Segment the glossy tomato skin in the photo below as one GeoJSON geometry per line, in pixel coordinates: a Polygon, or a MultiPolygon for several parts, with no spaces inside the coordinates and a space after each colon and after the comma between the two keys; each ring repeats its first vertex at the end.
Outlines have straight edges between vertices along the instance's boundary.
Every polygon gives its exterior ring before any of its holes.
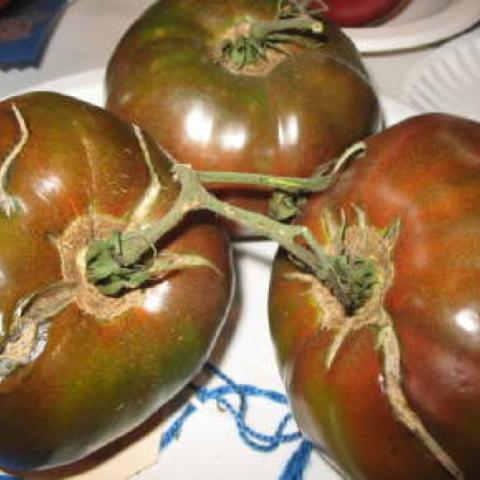
{"type": "MultiPolygon", "coordinates": [[[[129,297],[107,300],[102,296],[91,304],[82,288],[63,309],[50,318],[46,344],[35,359],[6,376],[0,383],[0,466],[23,471],[49,468],[76,461],[137,426],[173,396],[199,369],[209,353],[222,325],[231,295],[230,251],[224,231],[207,219],[194,216],[170,236],[168,242],[157,245],[159,251],[196,253],[209,260],[219,271],[205,267],[177,272],[129,297]]],[[[87,243],[106,227],[120,229],[132,224],[132,219],[150,182],[149,170],[137,136],[131,126],[100,109],[70,98],[51,93],[32,93],[0,103],[0,155],[3,159],[20,137],[19,126],[11,109],[14,104],[23,117],[29,133],[23,149],[10,166],[7,189],[20,201],[21,209],[9,218],[0,218],[0,270],[2,281],[0,300],[4,328],[8,332],[20,302],[35,293],[43,294],[49,287],[72,281],[70,269],[75,268],[78,251],[66,264],[69,249],[74,252],[81,236],[87,243]]],[[[170,163],[156,148],[151,140],[145,139],[154,171],[161,185],[160,193],[142,214],[142,225],[160,218],[178,195],[178,187],[172,180],[170,163]]]]}
{"type": "Polygon", "coordinates": [[[378,23],[384,20],[405,6],[408,0],[324,0],[320,1],[316,0],[311,0],[307,5],[310,10],[320,9],[324,10],[324,15],[340,26],[349,27],[354,27],[363,26],[374,23],[378,23]]]}
{"type": "MultiPolygon", "coordinates": [[[[352,204],[365,210],[370,225],[383,229],[400,218],[400,232],[392,253],[393,280],[384,297],[383,307],[392,321],[400,344],[402,387],[409,404],[427,429],[460,468],[466,479],[479,479],[480,419],[480,251],[480,124],[436,113],[407,120],[367,140],[367,155],[355,162],[327,195],[312,197],[298,221],[309,226],[322,243],[328,241],[320,219],[325,210],[336,212],[343,208],[347,215],[347,223],[353,223],[352,204]]],[[[288,274],[299,271],[280,253],[275,262],[270,293],[270,325],[280,367],[297,421],[306,435],[318,444],[325,444],[341,467],[352,477],[373,480],[436,480],[452,478],[404,425],[395,418],[385,393],[383,359],[378,349],[376,328],[366,327],[350,332],[329,369],[325,365],[325,358],[333,340],[333,331],[322,327],[322,310],[313,298],[311,284],[293,280],[288,274]]]]}
{"type": "MultiPolygon", "coordinates": [[[[317,48],[300,48],[290,45],[281,45],[289,52],[272,70],[254,75],[231,71],[220,61],[219,50],[228,33],[247,20],[271,20],[277,17],[278,0],[240,0],[234,3],[217,0],[196,1],[186,0],[164,0],[154,4],[129,30],[120,42],[108,65],[107,76],[108,108],[123,118],[141,125],[179,162],[192,164],[195,169],[249,172],[286,176],[309,176],[324,162],[333,158],[354,142],[365,137],[377,128],[379,123],[379,106],[358,54],[349,39],[327,22],[325,26],[326,44],[317,48]]],[[[228,199],[233,202],[256,204],[257,209],[265,211],[265,198],[260,195],[228,188],[228,199]]]]}

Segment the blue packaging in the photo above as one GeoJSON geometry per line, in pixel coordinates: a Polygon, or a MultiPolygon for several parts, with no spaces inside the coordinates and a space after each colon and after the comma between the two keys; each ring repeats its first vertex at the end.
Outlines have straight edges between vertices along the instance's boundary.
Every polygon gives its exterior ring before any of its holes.
{"type": "Polygon", "coordinates": [[[38,66],[49,37],[54,27],[69,0],[12,0],[9,5],[0,10],[0,68],[5,69],[16,67],[38,66]]]}

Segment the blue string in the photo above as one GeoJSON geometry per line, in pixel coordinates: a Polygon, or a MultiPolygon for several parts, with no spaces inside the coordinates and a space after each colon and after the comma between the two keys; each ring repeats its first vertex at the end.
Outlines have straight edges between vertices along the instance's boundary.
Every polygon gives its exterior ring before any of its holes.
{"type": "Polygon", "coordinates": [[[160,445],[160,449],[167,447],[172,441],[178,438],[181,432],[183,425],[189,416],[194,413],[197,409],[193,404],[189,403],[180,415],[172,424],[168,430],[162,435],[160,445]]]}
{"type": "Polygon", "coordinates": [[[304,471],[310,459],[311,453],[313,449],[312,443],[306,440],[302,440],[300,445],[291,457],[286,466],[280,477],[280,480],[302,480],[304,471]]]}
{"type": "MultiPolygon", "coordinates": [[[[291,413],[285,414],[281,419],[273,434],[262,433],[247,424],[247,397],[259,397],[267,399],[277,404],[288,406],[288,400],[285,395],[273,390],[263,389],[252,385],[235,383],[232,379],[212,364],[208,363],[205,368],[225,383],[221,385],[210,389],[192,384],[189,385],[196,392],[196,398],[202,403],[214,400],[220,408],[230,414],[235,421],[240,438],[252,449],[261,452],[271,452],[283,444],[302,440],[299,446],[290,459],[281,475],[279,480],[301,480],[313,447],[311,443],[303,439],[300,431],[288,432],[287,428],[293,420],[291,413]],[[238,403],[237,407],[226,397],[233,396],[237,397],[238,403]]],[[[188,419],[198,408],[189,402],[179,415],[161,437],[160,449],[164,449],[180,436],[181,430],[188,419]]]]}

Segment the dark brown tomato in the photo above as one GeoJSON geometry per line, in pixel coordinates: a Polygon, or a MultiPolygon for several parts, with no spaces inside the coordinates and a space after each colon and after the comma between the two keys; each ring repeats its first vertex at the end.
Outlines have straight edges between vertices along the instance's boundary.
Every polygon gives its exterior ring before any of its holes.
{"type": "Polygon", "coordinates": [[[299,218],[327,248],[334,250],[332,232],[340,222],[340,211],[345,211],[347,224],[346,236],[367,244],[362,253],[377,262],[378,281],[371,299],[353,315],[345,316],[335,299],[315,280],[299,271],[281,253],[275,261],[270,294],[270,323],[280,366],[296,417],[302,430],[317,444],[325,444],[349,476],[373,480],[436,480],[454,478],[478,479],[480,470],[480,198],[480,124],[446,115],[431,114],[410,119],[368,139],[366,155],[355,162],[328,194],[312,198],[299,218]],[[384,230],[399,220],[398,236],[386,239],[384,230]],[[383,249],[384,258],[380,260],[378,245],[383,249]]]}
{"type": "Polygon", "coordinates": [[[0,466],[16,470],[44,469],[75,461],[134,428],[173,396],[198,370],[208,355],[221,326],[230,300],[231,281],[229,245],[222,230],[206,218],[194,216],[156,249],[160,251],[197,253],[219,269],[203,267],[173,273],[163,280],[116,298],[106,298],[85,280],[85,247],[92,241],[114,230],[138,227],[160,218],[176,198],[179,189],[171,177],[171,164],[152,142],[138,130],[100,109],[70,98],[51,93],[31,93],[0,103],[1,206],[0,231],[0,307],[2,326],[2,350],[0,354],[0,466]]]}
{"type": "MultiPolygon", "coordinates": [[[[283,176],[310,176],[320,165],[336,156],[348,146],[373,132],[379,126],[379,106],[358,54],[350,40],[335,27],[325,21],[322,43],[303,47],[289,44],[280,45],[288,54],[267,51],[267,60],[237,71],[221,56],[221,46],[236,32],[256,21],[268,21],[277,18],[279,1],[275,0],[241,0],[234,2],[219,0],[164,0],[154,4],[134,23],[121,40],[109,63],[107,73],[107,108],[119,115],[142,126],[179,162],[188,163],[201,170],[250,172],[283,176]]],[[[224,187],[224,198],[231,202],[249,206],[265,213],[267,194],[224,187]]]]}

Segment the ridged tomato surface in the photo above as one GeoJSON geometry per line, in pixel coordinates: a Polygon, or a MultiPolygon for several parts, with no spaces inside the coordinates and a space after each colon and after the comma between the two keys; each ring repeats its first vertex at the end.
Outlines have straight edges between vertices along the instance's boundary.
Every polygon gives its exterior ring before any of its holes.
{"type": "Polygon", "coordinates": [[[129,431],[143,421],[174,395],[199,369],[209,353],[221,327],[230,299],[231,280],[229,244],[223,231],[209,219],[193,215],[166,239],[156,245],[156,252],[194,253],[213,265],[171,272],[168,276],[113,298],[103,296],[85,278],[85,251],[91,242],[112,232],[138,228],[161,218],[177,197],[179,187],[172,179],[171,164],[140,131],[100,109],[74,99],[51,93],[32,93],[6,100],[0,104],[0,148],[2,184],[0,230],[0,307],[2,323],[2,350],[0,354],[0,466],[17,470],[44,469],[75,461],[129,431]]]}
{"type": "Polygon", "coordinates": [[[480,128],[478,123],[445,115],[431,114],[410,119],[368,139],[366,154],[355,160],[330,192],[311,198],[298,221],[310,227],[319,241],[329,248],[333,248],[332,229],[326,226],[341,224],[341,211],[346,217],[346,235],[355,235],[358,245],[366,239],[367,251],[377,266],[377,305],[367,304],[353,315],[345,316],[337,302],[310,276],[299,270],[281,252],[275,261],[270,294],[270,323],[280,366],[297,420],[306,434],[317,444],[325,443],[343,469],[352,477],[376,480],[436,480],[452,478],[478,479],[480,470],[480,431],[478,423],[480,416],[480,128]],[[394,223],[398,225],[397,235],[388,240],[384,237],[394,223]],[[377,255],[384,243],[384,259],[377,255]]]}

